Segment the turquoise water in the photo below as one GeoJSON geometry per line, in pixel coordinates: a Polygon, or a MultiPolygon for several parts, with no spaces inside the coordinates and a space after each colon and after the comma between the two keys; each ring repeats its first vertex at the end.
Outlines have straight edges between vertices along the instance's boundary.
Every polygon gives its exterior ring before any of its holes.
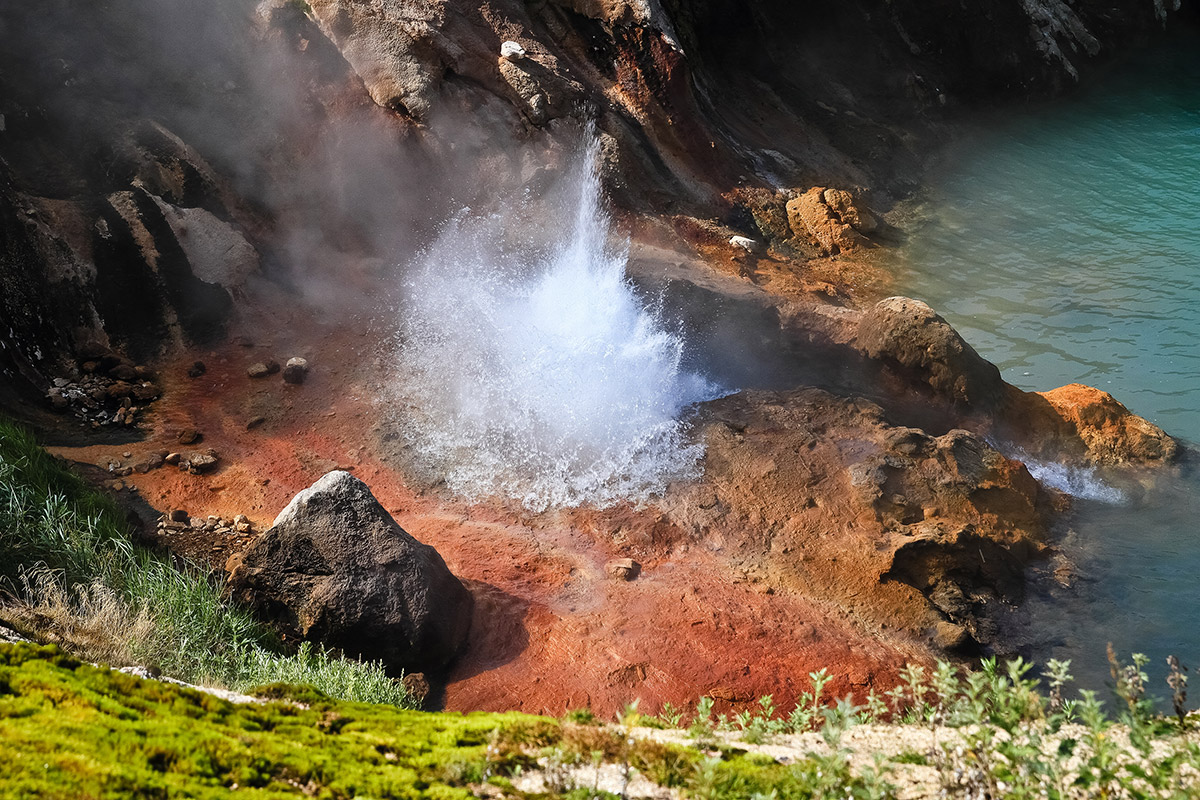
{"type": "MultiPolygon", "coordinates": [[[[1043,391],[1075,380],[1102,388],[1179,438],[1200,443],[1200,119],[1200,36],[1189,34],[1120,66],[1086,93],[1043,110],[1018,110],[990,120],[953,147],[931,180],[928,196],[900,222],[908,234],[900,290],[934,305],[1012,384],[1043,391]]],[[[1200,481],[1186,465],[1177,477],[1160,479],[1153,488],[1126,487],[1120,504],[1081,500],[1062,547],[1079,567],[1072,590],[1033,603],[1031,656],[1072,658],[1091,684],[1102,680],[1105,642],[1112,641],[1119,651],[1144,651],[1160,664],[1169,652],[1200,668],[1200,481]]]]}

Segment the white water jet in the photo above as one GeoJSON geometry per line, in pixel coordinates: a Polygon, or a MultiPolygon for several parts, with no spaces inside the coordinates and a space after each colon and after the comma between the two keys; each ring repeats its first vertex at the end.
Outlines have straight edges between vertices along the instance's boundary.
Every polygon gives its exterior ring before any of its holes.
{"type": "Polygon", "coordinates": [[[639,501],[662,492],[670,481],[696,477],[702,446],[688,439],[681,417],[690,406],[722,394],[710,381],[683,368],[683,337],[667,329],[657,310],[640,299],[624,273],[628,248],[609,245],[611,222],[602,208],[594,142],[563,181],[561,203],[551,200],[531,216],[528,208],[510,208],[503,213],[476,215],[467,210],[451,221],[424,254],[402,312],[399,391],[406,407],[404,433],[421,466],[431,477],[443,479],[449,491],[472,500],[494,495],[516,499],[532,510],[587,504],[603,507],[624,500],[639,501]]]}

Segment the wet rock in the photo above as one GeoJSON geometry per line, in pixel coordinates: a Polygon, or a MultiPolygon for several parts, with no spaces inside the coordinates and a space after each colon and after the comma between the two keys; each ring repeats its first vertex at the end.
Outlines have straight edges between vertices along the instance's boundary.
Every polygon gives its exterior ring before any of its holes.
{"type": "Polygon", "coordinates": [[[641,565],[632,559],[629,558],[613,559],[605,564],[605,572],[611,577],[620,580],[627,581],[631,581],[637,578],[640,573],[641,565]]]}
{"type": "Polygon", "coordinates": [[[899,376],[926,386],[937,394],[955,403],[981,409],[991,409],[1004,397],[1005,389],[998,369],[980,356],[946,321],[924,302],[904,297],[890,297],[879,302],[867,312],[859,323],[854,343],[856,348],[870,358],[880,361],[899,376]]]}
{"type": "Polygon", "coordinates": [[[417,541],[399,526],[373,496],[367,486],[347,472],[334,471],[297,495],[278,517],[272,528],[260,536],[243,554],[230,560],[230,595],[273,620],[291,634],[339,648],[352,656],[384,660],[390,667],[416,671],[444,668],[465,644],[473,607],[471,595],[446,567],[436,550],[417,541]]]}
{"type": "Polygon", "coordinates": [[[304,382],[309,369],[307,360],[300,357],[293,357],[288,360],[283,370],[283,377],[284,381],[290,384],[300,384],[304,382]]]}

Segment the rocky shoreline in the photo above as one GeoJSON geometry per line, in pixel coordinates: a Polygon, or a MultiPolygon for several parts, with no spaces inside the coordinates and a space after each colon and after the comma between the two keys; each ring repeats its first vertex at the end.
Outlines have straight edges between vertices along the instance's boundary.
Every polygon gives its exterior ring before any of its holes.
{"type": "MultiPolygon", "coordinates": [[[[1069,499],[1037,482],[1016,456],[1159,469],[1178,457],[1176,442],[1105,393],[1076,384],[1040,394],[1016,390],[928,305],[888,293],[888,250],[899,237],[886,212],[918,184],[924,162],[974,108],[1061,93],[1102,60],[1170,25],[1195,24],[1196,7],[1124,3],[1109,11],[1060,3],[985,3],[940,19],[918,4],[828,4],[802,15],[787,4],[604,2],[361,4],[330,0],[154,10],[133,0],[85,10],[63,0],[49,12],[0,11],[0,36],[43,43],[44,54],[13,46],[1,59],[0,224],[7,236],[0,258],[0,408],[49,430],[70,430],[64,411],[123,432],[116,443],[79,434],[54,453],[106,469],[145,517],[188,508],[188,537],[171,517],[145,536],[219,571],[266,547],[271,519],[303,489],[333,470],[350,471],[466,586],[470,635],[456,667],[439,657],[448,707],[558,711],[585,704],[607,713],[634,697],[685,704],[706,693],[733,707],[772,692],[783,706],[811,668],[832,667],[838,694],[894,684],[902,663],[1005,651],[1004,618],[1020,606],[1028,565],[1047,558],[1069,499]],[[467,201],[490,209],[549,188],[589,124],[598,138],[605,186],[632,238],[630,278],[662,297],[718,376],[745,391],[701,406],[693,430],[706,449],[702,476],[645,505],[532,513],[503,503],[464,505],[418,474],[376,398],[387,395],[388,313],[404,299],[380,287],[403,279],[394,251],[419,246],[439,221],[467,201]],[[77,57],[96,30],[111,34],[93,57],[77,57]],[[182,451],[180,433],[203,431],[205,448],[182,451]],[[864,35],[872,55],[859,59],[844,44],[864,35]],[[272,382],[279,353],[298,353],[272,382]]],[[[325,640],[319,626],[298,626],[292,635],[325,640]]]]}

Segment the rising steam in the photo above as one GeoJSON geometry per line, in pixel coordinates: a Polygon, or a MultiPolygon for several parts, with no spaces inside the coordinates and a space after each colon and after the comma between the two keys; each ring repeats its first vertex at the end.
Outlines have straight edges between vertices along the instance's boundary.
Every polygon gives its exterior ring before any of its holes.
{"type": "Polygon", "coordinates": [[[683,337],[667,330],[655,309],[640,299],[624,274],[627,250],[609,245],[611,222],[601,207],[595,145],[536,203],[524,197],[497,214],[473,214],[468,208],[450,222],[426,252],[411,284],[402,322],[400,391],[407,407],[404,431],[421,467],[453,492],[470,500],[495,495],[517,499],[529,509],[636,501],[661,492],[669,481],[694,477],[703,448],[686,437],[681,415],[689,406],[720,394],[709,381],[682,368],[683,337]]]}

